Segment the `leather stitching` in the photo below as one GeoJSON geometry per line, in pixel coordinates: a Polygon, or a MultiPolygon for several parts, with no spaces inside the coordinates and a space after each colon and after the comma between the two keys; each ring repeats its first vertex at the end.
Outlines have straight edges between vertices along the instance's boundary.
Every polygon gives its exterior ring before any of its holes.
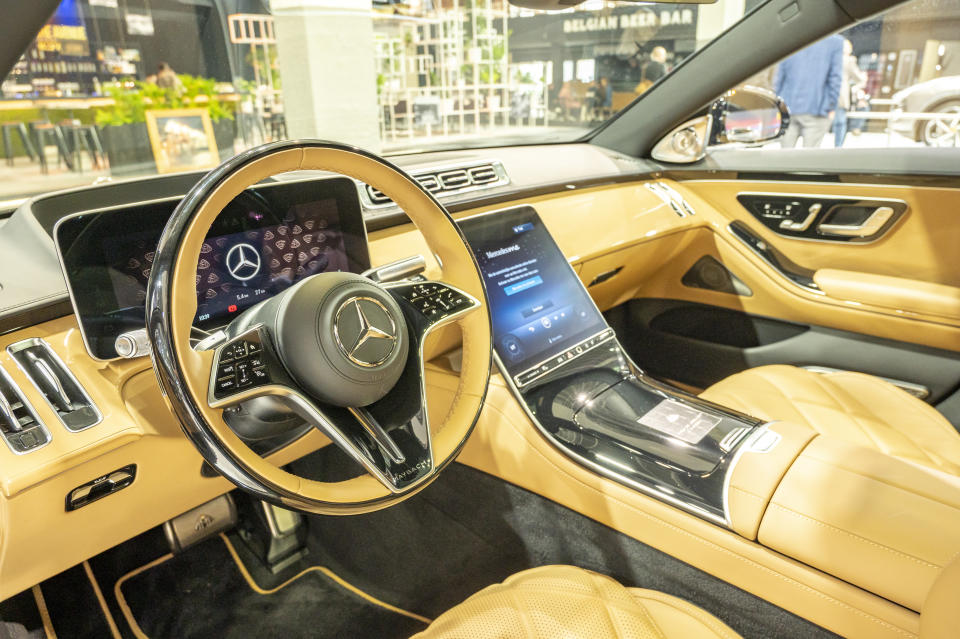
{"type": "Polygon", "coordinates": [[[825,374],[814,373],[796,368],[777,365],[751,369],[732,376],[708,389],[703,395],[712,400],[767,419],[777,418],[791,420],[785,413],[790,410],[794,419],[822,434],[830,435],[836,429],[824,427],[830,422],[810,413],[809,406],[843,414],[863,437],[861,442],[882,452],[946,471],[956,473],[960,468],[960,464],[923,445],[923,441],[912,437],[910,431],[901,431],[868,404],[851,395],[851,390],[842,383],[868,384],[877,391],[895,398],[897,409],[916,416],[919,432],[932,436],[931,427],[960,446],[956,431],[938,412],[886,382],[870,375],[848,372],[825,374]],[[762,383],[764,390],[736,392],[737,387],[754,387],[762,383]],[[772,411],[760,409],[770,401],[781,406],[772,411]],[[811,394],[827,398],[827,402],[817,402],[810,398],[811,394]],[[751,401],[751,392],[759,392],[761,402],[751,401]],[[795,389],[808,392],[798,395],[788,392],[795,389]]]}
{"type": "Polygon", "coordinates": [[[604,499],[609,499],[649,521],[664,527],[678,534],[730,557],[751,567],[774,577],[829,603],[840,607],[870,622],[878,625],[908,639],[916,639],[917,635],[872,615],[750,559],[654,516],[590,485],[570,474],[550,459],[531,442],[527,438],[523,431],[514,424],[501,409],[492,405],[486,407],[503,415],[504,421],[529,444],[530,449],[556,470],[561,472],[571,480],[604,499]]]}
{"type": "Polygon", "coordinates": [[[837,527],[789,508],[778,503],[772,502],[770,507],[779,509],[789,514],[806,520],[820,527],[837,532],[900,557],[916,563],[922,566],[939,570],[943,567],[908,554],[837,527]]]}
{"type": "MultiPolygon", "coordinates": [[[[804,456],[804,460],[834,469],[838,469],[843,471],[869,480],[908,494],[912,497],[918,497],[954,509],[960,509],[960,502],[948,502],[931,495],[918,493],[915,488],[905,487],[886,478],[875,476],[854,468],[844,465],[844,461],[829,457],[823,458],[818,455],[816,450],[808,449],[804,456]]],[[[908,462],[916,465],[924,471],[941,473],[955,481],[955,477],[944,471],[917,464],[913,462],[908,462]]]]}
{"type": "MultiPolygon", "coordinates": [[[[831,377],[849,378],[863,383],[872,385],[885,392],[895,389],[897,394],[893,396],[901,400],[902,407],[917,415],[924,424],[935,424],[936,428],[952,438],[956,438],[957,433],[953,426],[935,409],[897,388],[891,384],[873,376],[855,373],[835,373],[831,377]]],[[[921,447],[910,437],[909,433],[900,433],[917,446],[931,461],[942,461],[939,457],[935,457],[921,447]]]]}
{"type": "Polygon", "coordinates": [[[720,622],[712,615],[684,600],[657,591],[643,590],[642,594],[636,593],[635,597],[650,599],[689,615],[705,625],[719,637],[726,639],[740,639],[739,635],[730,632],[729,628],[720,622]]]}
{"type": "Polygon", "coordinates": [[[734,490],[744,495],[752,498],[758,501],[765,501],[765,498],[757,495],[747,490],[734,485],[730,483],[730,489],[734,490]]]}
{"type": "MultiPolygon", "coordinates": [[[[606,617],[615,639],[620,639],[622,636],[622,632],[611,613],[609,604],[606,598],[601,592],[597,582],[598,577],[592,574],[588,573],[588,580],[594,593],[594,599],[599,600],[599,605],[606,617]]],[[[649,615],[645,609],[640,609],[646,616],[650,622],[649,615]]]]}
{"type": "Polygon", "coordinates": [[[520,622],[524,629],[525,636],[532,638],[536,638],[536,634],[527,613],[526,607],[520,599],[519,596],[518,590],[514,589],[501,588],[501,590],[507,590],[509,593],[511,598],[514,602],[514,607],[518,614],[520,622]]]}

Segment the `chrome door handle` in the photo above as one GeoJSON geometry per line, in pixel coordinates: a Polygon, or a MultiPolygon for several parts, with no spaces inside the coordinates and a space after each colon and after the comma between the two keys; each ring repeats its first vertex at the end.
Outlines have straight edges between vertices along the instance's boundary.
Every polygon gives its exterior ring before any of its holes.
{"type": "Polygon", "coordinates": [[[792,231],[803,232],[810,228],[822,208],[821,203],[814,203],[809,207],[807,216],[801,221],[797,222],[788,219],[783,221],[779,224],[780,229],[792,231]]]}
{"type": "Polygon", "coordinates": [[[820,234],[829,236],[846,237],[870,237],[877,234],[891,218],[894,214],[894,208],[887,206],[882,206],[875,209],[871,215],[861,224],[853,225],[831,224],[821,223],[817,229],[820,234]]]}

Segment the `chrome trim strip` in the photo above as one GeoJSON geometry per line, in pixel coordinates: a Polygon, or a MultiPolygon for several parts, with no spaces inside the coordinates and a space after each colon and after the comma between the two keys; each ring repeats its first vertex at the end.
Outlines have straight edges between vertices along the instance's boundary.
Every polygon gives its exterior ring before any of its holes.
{"type": "MultiPolygon", "coordinates": [[[[81,432],[97,425],[103,421],[103,415],[83,386],[70,369],[59,356],[42,338],[30,338],[8,345],[6,351],[16,363],[18,367],[30,381],[56,415],[66,431],[73,433],[81,432]],[[77,388],[86,404],[93,410],[96,417],[95,421],[79,429],[70,429],[63,420],[56,406],[47,398],[46,394],[39,386],[33,374],[23,366],[15,354],[27,348],[35,346],[40,347],[56,362],[67,377],[77,388]]],[[[62,388],[58,381],[57,386],[62,388]]]]}
{"type": "Polygon", "coordinates": [[[778,265],[774,263],[763,253],[752,245],[739,234],[731,221],[726,227],[727,232],[741,245],[757,257],[780,277],[784,281],[795,287],[808,293],[825,296],[825,292],[815,287],[804,285],[797,281],[787,273],[778,265]]]}
{"type": "Polygon", "coordinates": [[[426,270],[426,262],[423,255],[419,254],[391,262],[377,267],[373,267],[359,274],[376,283],[383,284],[404,279],[408,279],[421,273],[426,270]]]}
{"type": "MultiPolygon", "coordinates": [[[[773,421],[762,424],[758,427],[743,440],[737,448],[727,468],[724,478],[722,490],[722,504],[727,526],[732,527],[730,506],[729,505],[729,492],[731,481],[737,465],[745,452],[767,452],[776,446],[776,444],[767,450],[761,451],[751,451],[751,445],[767,433],[772,431],[768,431],[768,426],[778,422],[773,421]]],[[[780,440],[779,434],[773,433],[778,435],[777,444],[780,440]]]]}

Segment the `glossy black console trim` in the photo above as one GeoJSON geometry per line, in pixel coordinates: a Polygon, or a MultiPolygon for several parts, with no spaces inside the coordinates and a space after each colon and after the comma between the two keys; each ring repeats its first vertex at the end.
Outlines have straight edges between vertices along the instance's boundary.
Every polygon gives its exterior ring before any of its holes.
{"type": "MultiPolygon", "coordinates": [[[[497,356],[495,360],[509,389],[541,434],[562,453],[593,471],[719,525],[730,526],[723,490],[736,448],[760,421],[704,400],[650,378],[631,361],[608,325],[589,337],[516,374],[497,356]]],[[[491,211],[467,218],[471,223],[468,234],[482,225],[483,220],[501,212],[491,211]]],[[[584,286],[567,263],[568,279],[563,286],[584,286]]],[[[549,236],[541,241],[551,243],[540,254],[560,250],[549,236]]]]}

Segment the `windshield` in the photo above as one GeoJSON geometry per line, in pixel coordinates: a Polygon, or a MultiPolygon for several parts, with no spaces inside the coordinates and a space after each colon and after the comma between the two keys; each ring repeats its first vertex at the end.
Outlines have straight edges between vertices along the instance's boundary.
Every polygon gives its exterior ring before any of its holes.
{"type": "Polygon", "coordinates": [[[558,142],[578,139],[622,108],[760,2],[737,0],[709,5],[616,3],[592,0],[562,12],[541,12],[519,9],[502,0],[335,1],[331,0],[64,0],[2,83],[0,106],[6,164],[0,167],[0,201],[104,179],[210,168],[241,150],[269,141],[288,138],[318,138],[350,143],[385,154],[480,146],[558,142]]]}

